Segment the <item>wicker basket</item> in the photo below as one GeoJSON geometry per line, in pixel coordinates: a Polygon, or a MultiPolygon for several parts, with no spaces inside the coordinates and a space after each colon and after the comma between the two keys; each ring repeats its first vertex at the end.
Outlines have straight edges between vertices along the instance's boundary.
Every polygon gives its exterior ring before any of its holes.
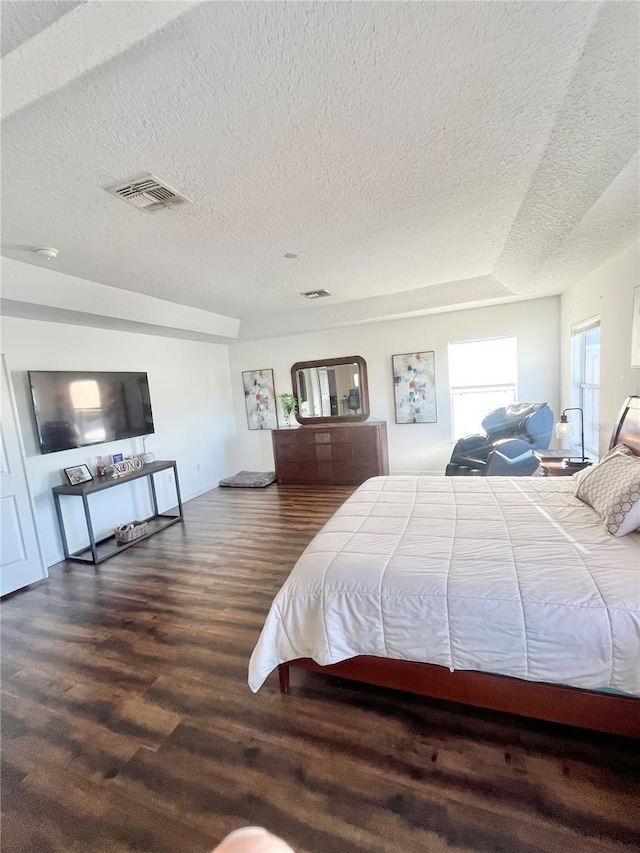
{"type": "Polygon", "coordinates": [[[114,530],[114,534],[117,541],[121,543],[128,543],[137,539],[145,535],[147,530],[147,522],[143,521],[135,521],[131,523],[134,525],[132,529],[126,530],[120,530],[118,529],[114,530]]]}

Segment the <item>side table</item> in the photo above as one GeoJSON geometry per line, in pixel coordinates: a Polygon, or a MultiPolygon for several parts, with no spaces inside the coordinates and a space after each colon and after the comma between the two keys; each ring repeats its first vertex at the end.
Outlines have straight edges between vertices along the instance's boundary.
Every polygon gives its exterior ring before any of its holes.
{"type": "Polygon", "coordinates": [[[57,517],[60,529],[65,559],[97,564],[174,524],[183,521],[182,505],[176,461],[168,460],[145,464],[143,468],[116,479],[98,479],[75,485],[60,485],[52,489],[57,517]],[[146,519],[148,526],[146,534],[126,543],[118,543],[113,534],[96,542],[88,498],[91,494],[142,478],[148,479],[153,510],[153,515],[146,519]],[[81,497],[89,541],[89,546],[73,553],[69,552],[68,544],[60,500],[61,496],[81,497]],[[177,502],[177,513],[159,513],[154,478],[154,474],[172,469],[177,502]]]}
{"type": "Polygon", "coordinates": [[[543,451],[534,453],[538,458],[543,469],[543,476],[552,477],[569,477],[592,464],[590,461],[576,465],[564,466],[564,460],[570,457],[568,453],[564,457],[557,454],[548,455],[543,451]]]}

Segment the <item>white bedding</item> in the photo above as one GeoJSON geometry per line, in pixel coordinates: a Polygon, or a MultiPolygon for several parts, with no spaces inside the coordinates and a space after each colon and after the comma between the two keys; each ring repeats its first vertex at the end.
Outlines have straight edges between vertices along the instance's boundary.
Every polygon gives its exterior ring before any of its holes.
{"type": "Polygon", "coordinates": [[[496,673],[533,681],[561,683],[581,688],[609,688],[640,695],[640,533],[618,538],[608,535],[595,512],[573,496],[574,483],[568,478],[485,478],[392,476],[369,479],[346,501],[308,546],[274,601],[249,666],[249,686],[256,692],[276,665],[305,656],[324,666],[361,654],[439,664],[448,668],[496,673]]]}

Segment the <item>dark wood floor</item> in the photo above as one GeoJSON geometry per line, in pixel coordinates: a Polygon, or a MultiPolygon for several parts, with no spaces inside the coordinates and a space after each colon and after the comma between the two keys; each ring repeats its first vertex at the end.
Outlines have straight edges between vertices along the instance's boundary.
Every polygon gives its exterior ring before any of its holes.
{"type": "Polygon", "coordinates": [[[263,825],[286,838],[299,853],[386,851],[472,851],[513,853],[627,851],[640,849],[640,794],[638,748],[634,742],[462,708],[294,671],[292,696],[281,697],[274,674],[257,696],[246,685],[247,663],[272,597],[306,543],[351,490],[337,487],[319,491],[274,486],[261,490],[216,490],[186,505],[186,521],[94,568],[72,563],[53,568],[51,579],[2,602],[3,848],[8,853],[63,851],[137,851],[205,853],[228,831],[248,823],[263,825]]]}

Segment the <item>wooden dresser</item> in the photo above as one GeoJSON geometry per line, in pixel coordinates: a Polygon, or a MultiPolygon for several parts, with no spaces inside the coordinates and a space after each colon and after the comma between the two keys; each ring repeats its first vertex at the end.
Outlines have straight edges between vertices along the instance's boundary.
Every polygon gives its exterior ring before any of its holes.
{"type": "Polygon", "coordinates": [[[389,474],[386,421],[369,419],[365,422],[324,425],[304,425],[273,430],[272,435],[277,483],[282,484],[326,484],[359,485],[370,477],[389,474]]]}

